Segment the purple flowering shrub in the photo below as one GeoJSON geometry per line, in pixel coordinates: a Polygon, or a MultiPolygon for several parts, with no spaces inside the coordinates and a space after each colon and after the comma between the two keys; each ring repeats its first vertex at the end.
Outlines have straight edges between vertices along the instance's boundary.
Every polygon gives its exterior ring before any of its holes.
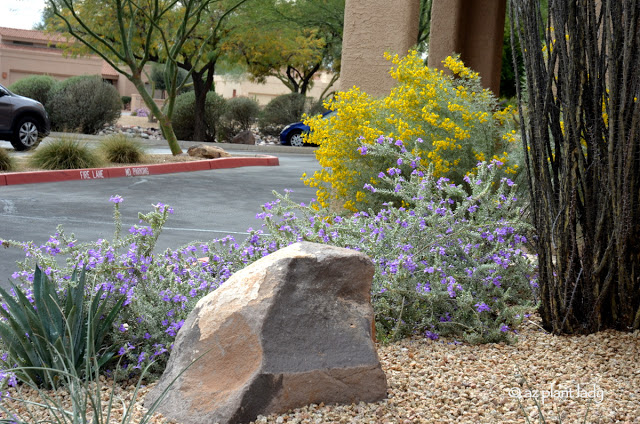
{"type": "Polygon", "coordinates": [[[148,372],[152,375],[162,372],[177,333],[197,301],[226,281],[233,273],[259,258],[277,250],[276,244],[260,240],[261,231],[253,231],[246,241],[238,245],[232,236],[157,253],[154,249],[162,229],[173,209],[161,203],[156,204],[151,212],[138,215],[140,222],[123,232],[120,211],[123,200],[120,196],[112,196],[110,200],[114,207],[115,234],[112,241],[102,239],[87,243],[78,243],[72,235],[67,235],[61,226],[46,243],[39,246],[32,242],[3,241],[3,245],[21,248],[25,253],[25,259],[18,262],[19,270],[11,276],[25,289],[28,297],[33,298],[32,282],[36,263],[57,286],[59,295],[63,295],[75,267],[87,269],[87,290],[95,294],[102,288],[104,301],[114,303],[124,294],[126,299],[108,341],[118,347],[115,359],[129,369],[140,370],[150,362],[154,363],[148,372]]]}
{"type": "Polygon", "coordinates": [[[371,257],[377,267],[373,283],[372,301],[375,310],[378,338],[392,340],[419,333],[436,340],[441,335],[460,337],[472,343],[504,341],[511,341],[526,312],[532,308],[535,297],[535,265],[523,249],[530,226],[521,217],[522,202],[516,196],[516,185],[508,178],[499,178],[498,163],[479,163],[477,174],[464,177],[465,185],[454,185],[446,178],[436,179],[430,170],[422,168],[409,151],[399,151],[382,144],[368,147],[377,154],[397,154],[397,164],[409,164],[405,167],[390,168],[365,188],[384,198],[395,200],[384,203],[381,210],[361,211],[349,216],[341,216],[313,204],[309,206],[295,204],[285,195],[266,205],[259,216],[279,246],[302,240],[331,244],[362,251],[371,257]]]}
{"type": "Polygon", "coordinates": [[[75,266],[88,270],[88,289],[96,293],[102,288],[105,300],[114,302],[124,294],[126,299],[109,339],[119,349],[116,356],[127,369],[138,370],[153,361],[152,375],[162,372],[175,336],[197,301],[221,285],[235,272],[258,259],[294,242],[304,240],[340,246],[362,251],[371,257],[376,267],[372,291],[378,339],[388,341],[418,334],[434,339],[445,335],[476,342],[512,341],[519,324],[535,302],[536,273],[534,261],[523,250],[530,227],[521,216],[522,202],[515,193],[516,185],[499,172],[497,163],[479,163],[477,174],[465,176],[463,184],[455,185],[445,178],[435,178],[408,149],[397,149],[395,144],[368,145],[363,154],[391,156],[397,165],[382,172],[363,188],[384,201],[380,209],[363,211],[343,216],[322,208],[314,200],[310,205],[298,204],[290,200],[288,191],[266,204],[257,216],[263,223],[260,230],[249,229],[247,239],[237,243],[232,236],[157,253],[156,241],[173,209],[159,202],[149,214],[139,214],[140,222],[123,232],[120,211],[123,198],[113,195],[115,233],[112,242],[102,239],[89,243],[79,243],[59,227],[57,233],[41,246],[28,242],[3,241],[3,245],[23,248],[26,256],[13,276],[28,292],[36,263],[63,290],[75,266]]]}

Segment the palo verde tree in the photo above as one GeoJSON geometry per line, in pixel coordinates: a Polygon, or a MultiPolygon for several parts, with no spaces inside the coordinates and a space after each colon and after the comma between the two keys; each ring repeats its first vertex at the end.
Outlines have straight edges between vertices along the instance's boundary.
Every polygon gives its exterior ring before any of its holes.
{"type": "Polygon", "coordinates": [[[511,0],[510,5],[513,32],[518,34],[527,75],[525,87],[519,86],[520,115],[523,126],[523,140],[536,234],[535,243],[539,257],[540,310],[545,328],[555,333],[589,333],[609,328],[629,331],[640,327],[640,71],[640,2],[633,0],[548,0],[548,18],[543,19],[538,0],[511,0]]]}
{"type": "MultiPolygon", "coordinates": [[[[178,62],[184,59],[184,49],[187,42],[193,42],[193,36],[210,4],[220,0],[47,0],[47,4],[55,16],[64,23],[65,31],[78,41],[80,45],[101,57],[121,74],[131,81],[141,95],[146,105],[158,120],[161,129],[174,155],[182,153],[171,125],[171,119],[176,93],[189,77],[179,78],[178,62]],[[142,78],[146,65],[152,60],[162,57],[165,64],[165,86],[168,94],[164,111],[157,106],[152,95],[146,88],[142,78]]],[[[199,38],[188,54],[191,62],[197,64],[214,32],[210,32],[210,36],[199,38]]]]}

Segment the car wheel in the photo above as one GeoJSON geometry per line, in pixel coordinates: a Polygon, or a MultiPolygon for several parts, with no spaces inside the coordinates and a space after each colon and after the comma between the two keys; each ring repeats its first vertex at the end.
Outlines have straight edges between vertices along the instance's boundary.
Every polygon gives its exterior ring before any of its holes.
{"type": "Polygon", "coordinates": [[[303,132],[300,130],[292,130],[288,136],[287,140],[289,145],[297,147],[303,147],[304,145],[303,136],[303,132]]]}
{"type": "Polygon", "coordinates": [[[31,117],[26,117],[21,119],[16,127],[16,130],[12,137],[11,142],[15,150],[23,151],[28,150],[37,145],[40,139],[40,133],[38,121],[31,117]]]}

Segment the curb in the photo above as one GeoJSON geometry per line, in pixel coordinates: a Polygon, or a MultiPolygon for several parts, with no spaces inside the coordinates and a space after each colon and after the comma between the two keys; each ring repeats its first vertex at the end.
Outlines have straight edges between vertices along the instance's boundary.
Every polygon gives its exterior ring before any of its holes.
{"type": "Polygon", "coordinates": [[[95,168],[68,170],[17,172],[0,174],[0,186],[9,185],[56,182],[74,180],[91,180],[112,178],[145,176],[172,173],[232,168],[251,166],[279,166],[279,159],[274,156],[263,155],[258,157],[234,157],[166,164],[154,164],[123,167],[95,168]]]}

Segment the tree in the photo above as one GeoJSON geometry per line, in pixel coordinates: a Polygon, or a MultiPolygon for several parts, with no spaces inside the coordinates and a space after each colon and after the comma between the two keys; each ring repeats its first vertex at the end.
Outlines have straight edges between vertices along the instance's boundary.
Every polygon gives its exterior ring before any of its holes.
{"type": "MultiPolygon", "coordinates": [[[[64,23],[66,32],[80,42],[72,44],[72,50],[80,46],[98,55],[133,83],[151,112],[158,120],[161,129],[174,155],[182,153],[171,125],[171,118],[177,91],[186,82],[186,78],[179,78],[178,64],[187,61],[193,64],[199,63],[204,54],[204,50],[216,33],[211,30],[207,36],[194,37],[203,17],[210,9],[210,5],[224,0],[46,0],[54,15],[64,23]],[[164,111],[158,107],[145,87],[142,78],[146,65],[152,60],[161,58],[165,64],[164,70],[167,99],[164,111]]],[[[247,0],[237,0],[239,4],[247,0]]]]}
{"type": "Polygon", "coordinates": [[[523,87],[518,84],[523,141],[534,225],[536,229],[535,242],[539,257],[540,311],[545,329],[557,333],[589,333],[609,328],[627,331],[640,328],[640,102],[640,2],[633,0],[551,0],[548,6],[548,19],[544,18],[536,0],[511,0],[511,18],[519,37],[527,76],[526,87],[528,102],[524,103],[523,87]]]}
{"type": "Polygon", "coordinates": [[[271,0],[262,0],[254,4],[251,9],[236,17],[239,23],[226,46],[231,57],[244,63],[253,80],[263,83],[268,76],[276,77],[293,92],[305,95],[312,86],[314,76],[318,71],[327,70],[334,74],[333,84],[339,76],[341,47],[344,16],[344,0],[301,0],[293,2],[283,2],[271,0]],[[247,24],[256,29],[252,31],[246,31],[247,24]]]}

